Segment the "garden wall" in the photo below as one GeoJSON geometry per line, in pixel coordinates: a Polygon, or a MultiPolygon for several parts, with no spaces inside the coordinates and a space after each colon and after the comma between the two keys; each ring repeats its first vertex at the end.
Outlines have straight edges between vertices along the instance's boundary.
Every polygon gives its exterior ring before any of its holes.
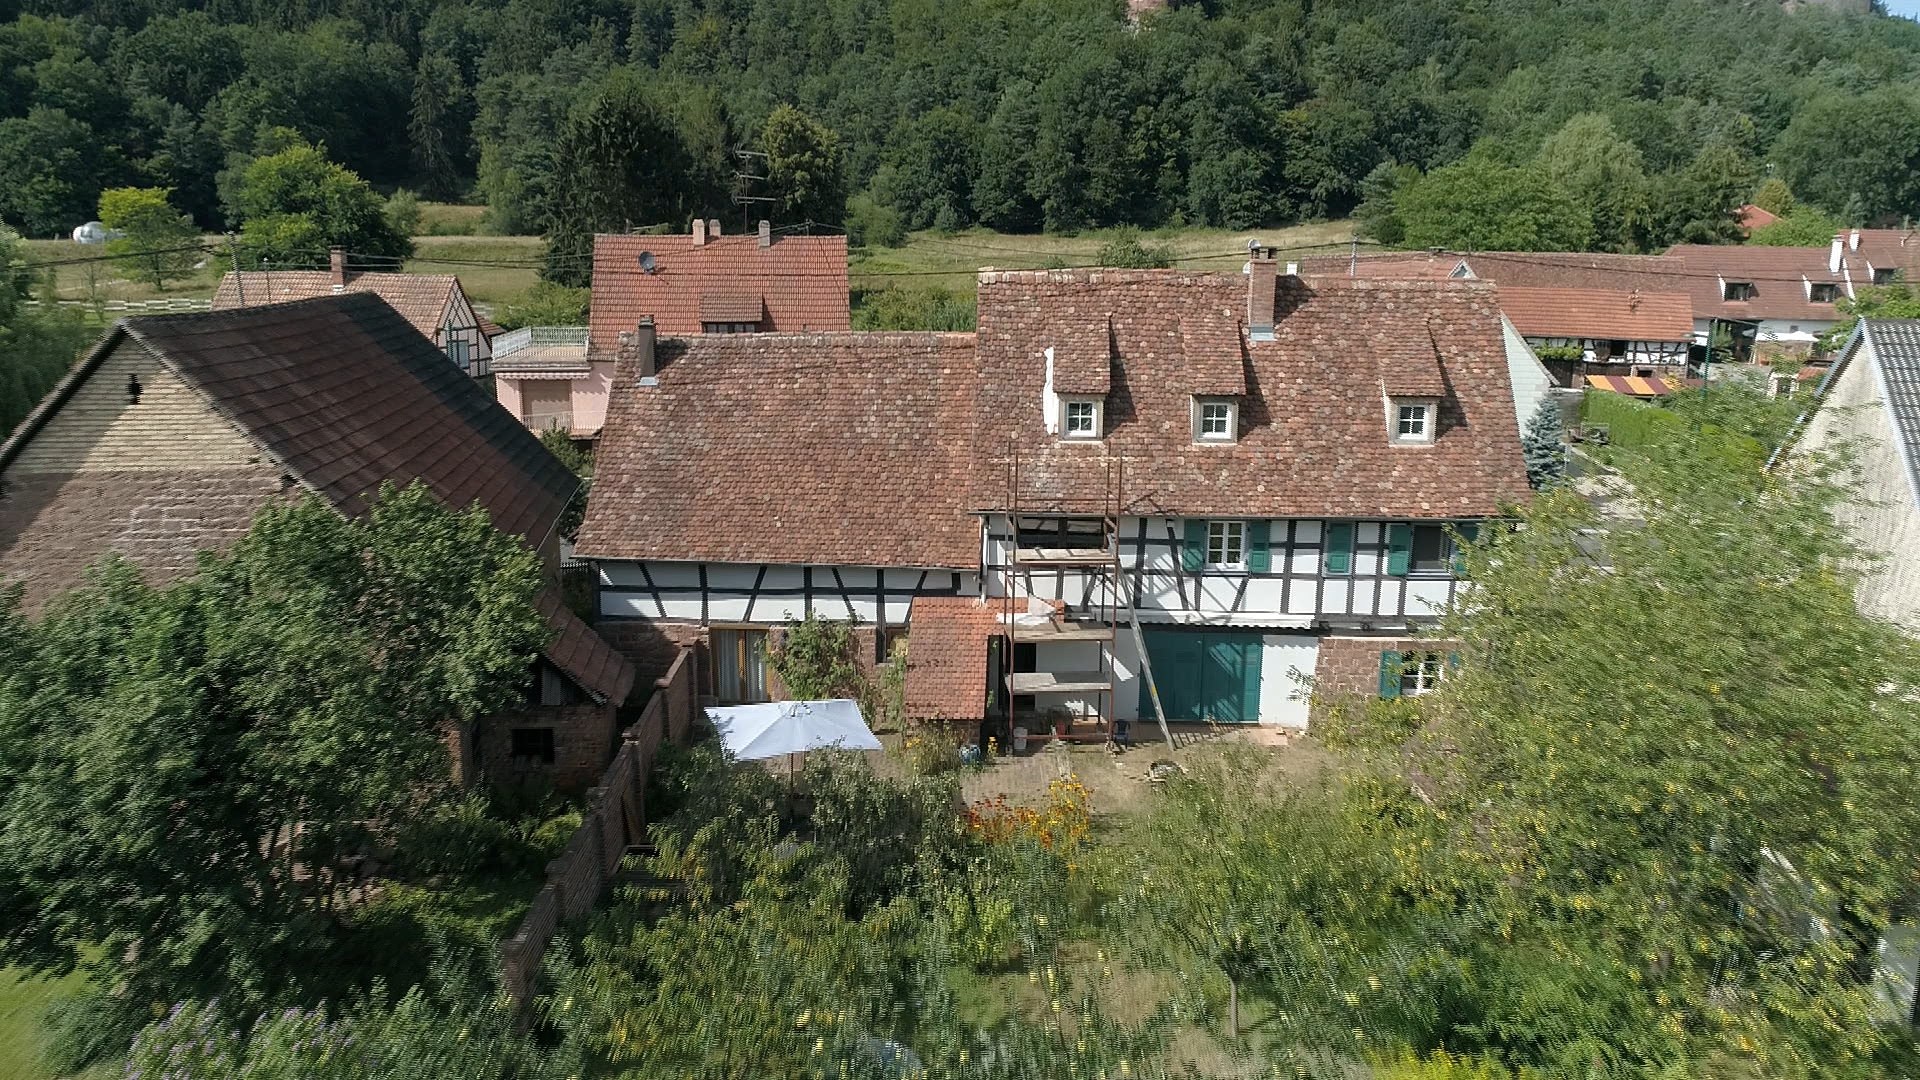
{"type": "Polygon", "coordinates": [[[581,918],[595,907],[617,871],[628,847],[646,841],[645,787],[652,763],[663,740],[685,744],[698,703],[697,656],[692,648],[682,648],[664,675],[655,680],[655,689],[638,720],[627,730],[610,766],[602,775],[599,784],[587,792],[583,821],[560,856],[548,864],[546,882],[514,934],[501,948],[502,986],[523,1007],[530,999],[548,944],[561,923],[581,918]]]}

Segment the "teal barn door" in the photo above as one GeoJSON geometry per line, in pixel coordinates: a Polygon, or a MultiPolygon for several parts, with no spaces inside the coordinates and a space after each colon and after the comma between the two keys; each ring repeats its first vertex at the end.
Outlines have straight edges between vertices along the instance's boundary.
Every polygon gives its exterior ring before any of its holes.
{"type": "MultiPolygon", "coordinates": [[[[1259,634],[1143,628],[1143,635],[1160,696],[1169,720],[1247,723],[1258,721],[1262,642],[1259,634]]],[[[1144,676],[1139,681],[1140,715],[1147,720],[1156,717],[1144,676]]]]}

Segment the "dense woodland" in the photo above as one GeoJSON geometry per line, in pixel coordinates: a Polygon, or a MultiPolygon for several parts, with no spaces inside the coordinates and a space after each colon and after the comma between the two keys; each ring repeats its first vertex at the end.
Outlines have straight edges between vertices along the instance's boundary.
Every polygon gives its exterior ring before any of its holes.
{"type": "Polygon", "coordinates": [[[735,218],[734,194],[768,195],[781,225],[849,226],[859,240],[886,239],[903,228],[985,225],[1007,231],[1188,223],[1238,227],[1359,214],[1386,241],[1460,240],[1433,220],[1496,212],[1469,240],[1491,245],[1648,249],[1683,239],[1726,239],[1730,211],[1770,173],[1826,214],[1862,222],[1920,213],[1920,26],[1906,20],[1715,0],[1203,0],[1129,27],[1120,0],[257,0],[4,0],[0,28],[0,218],[29,236],[53,235],[94,216],[103,188],[163,186],[202,229],[239,226],[237,179],[252,156],[283,147],[289,127],[379,187],[485,201],[496,231],[554,233],[564,255],[590,230],[679,221],[696,212],[735,218]]]}

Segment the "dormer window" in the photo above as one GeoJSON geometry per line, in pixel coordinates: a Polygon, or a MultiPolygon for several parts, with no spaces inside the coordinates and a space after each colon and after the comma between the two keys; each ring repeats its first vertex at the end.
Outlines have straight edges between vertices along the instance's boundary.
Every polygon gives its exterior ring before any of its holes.
{"type": "Polygon", "coordinates": [[[1834,303],[1838,295],[1838,286],[1833,283],[1811,283],[1809,289],[1809,301],[1815,303],[1834,303]]]}
{"type": "Polygon", "coordinates": [[[1756,291],[1754,283],[1741,281],[1722,281],[1723,301],[1750,301],[1755,295],[1756,291]]]}
{"type": "Polygon", "coordinates": [[[1872,285],[1883,286],[1891,284],[1898,280],[1899,274],[1898,268],[1875,268],[1872,273],[1872,285]]]}
{"type": "Polygon", "coordinates": [[[1410,445],[1432,444],[1437,418],[1437,402],[1430,399],[1400,399],[1393,399],[1390,432],[1391,441],[1397,444],[1410,445]]]}
{"type": "Polygon", "coordinates": [[[1100,398],[1067,398],[1062,401],[1062,437],[1071,440],[1089,440],[1100,439],[1102,432],[1102,410],[1100,398]]]}
{"type": "Polygon", "coordinates": [[[1193,437],[1196,442],[1232,442],[1237,440],[1237,402],[1229,398],[1195,397],[1193,401],[1193,437]]]}

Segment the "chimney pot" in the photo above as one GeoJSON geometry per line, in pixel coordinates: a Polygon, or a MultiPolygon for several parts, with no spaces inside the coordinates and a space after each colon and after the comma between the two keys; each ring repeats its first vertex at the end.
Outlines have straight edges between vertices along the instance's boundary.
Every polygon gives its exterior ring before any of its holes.
{"type": "Polygon", "coordinates": [[[1845,245],[1845,237],[1841,234],[1836,234],[1831,245],[1829,264],[1829,273],[1837,275],[1840,271],[1845,245]]]}
{"type": "Polygon", "coordinates": [[[1861,231],[1858,229],[1852,229],[1849,235],[1849,250],[1858,251],[1861,238],[1861,231]]]}
{"type": "Polygon", "coordinates": [[[706,220],[697,218],[693,220],[691,233],[693,246],[698,247],[704,246],[708,237],[706,220]]]}
{"type": "Polygon", "coordinates": [[[657,375],[656,357],[656,347],[657,339],[654,321],[651,316],[642,316],[639,320],[632,338],[633,346],[638,362],[640,379],[648,379],[657,375]]]}
{"type": "Polygon", "coordinates": [[[1252,340],[1273,341],[1276,300],[1277,266],[1273,249],[1256,247],[1250,253],[1249,269],[1247,323],[1252,340]]]}
{"type": "Polygon", "coordinates": [[[770,221],[763,219],[758,222],[758,246],[763,249],[771,246],[771,234],[770,221]]]}
{"type": "Polygon", "coordinates": [[[716,218],[708,220],[708,235],[709,239],[718,239],[722,234],[721,219],[716,218]]]}
{"type": "Polygon", "coordinates": [[[342,289],[346,283],[346,254],[344,248],[340,246],[334,246],[330,250],[331,283],[336,291],[342,289]]]}

